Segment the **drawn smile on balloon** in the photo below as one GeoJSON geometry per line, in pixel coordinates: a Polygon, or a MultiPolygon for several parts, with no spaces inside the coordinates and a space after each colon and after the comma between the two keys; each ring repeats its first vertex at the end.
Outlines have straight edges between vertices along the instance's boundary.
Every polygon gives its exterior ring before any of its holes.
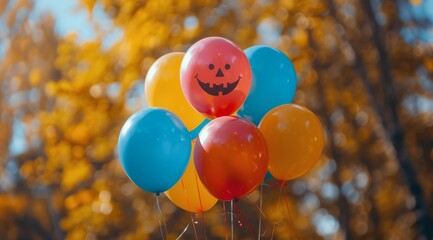
{"type": "Polygon", "coordinates": [[[226,95],[233,91],[237,86],[241,79],[241,76],[238,76],[238,79],[235,81],[231,83],[225,83],[227,84],[222,83],[220,84],[216,84],[206,83],[202,81],[198,78],[198,74],[196,74],[194,78],[195,78],[202,89],[203,90],[207,93],[213,96],[218,96],[221,91],[222,95],[226,95]]]}

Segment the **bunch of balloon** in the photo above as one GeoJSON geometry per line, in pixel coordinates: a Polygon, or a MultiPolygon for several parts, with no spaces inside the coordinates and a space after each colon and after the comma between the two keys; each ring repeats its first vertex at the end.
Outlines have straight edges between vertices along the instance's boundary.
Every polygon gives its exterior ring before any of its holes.
{"type": "Polygon", "coordinates": [[[276,49],[266,46],[254,46],[244,51],[231,41],[218,37],[209,37],[196,42],[185,53],[175,52],[162,56],[150,68],[145,81],[145,95],[149,108],[137,112],[126,121],[120,133],[118,147],[121,164],[129,178],[138,186],[146,191],[158,194],[164,192],[175,205],[192,213],[202,213],[213,207],[218,200],[235,202],[255,190],[270,172],[275,178],[285,181],[301,176],[314,166],[320,156],[323,146],[323,130],[317,117],[308,109],[291,103],[295,94],[297,81],[295,69],[287,56],[276,49]]]}

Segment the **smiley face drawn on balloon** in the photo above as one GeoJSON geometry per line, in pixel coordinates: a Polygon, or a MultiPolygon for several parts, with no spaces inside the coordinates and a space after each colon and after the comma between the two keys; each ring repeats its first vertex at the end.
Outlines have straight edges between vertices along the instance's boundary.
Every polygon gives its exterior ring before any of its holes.
{"type": "Polygon", "coordinates": [[[249,62],[243,51],[236,45],[232,42],[226,39],[218,37],[211,37],[200,40],[190,47],[186,53],[181,65],[180,79],[183,93],[188,101],[197,111],[210,118],[214,118],[229,115],[235,112],[244,102],[249,92],[251,85],[251,70],[249,62]]]}
{"type": "MultiPolygon", "coordinates": [[[[213,83],[212,86],[210,82],[206,83],[199,79],[198,74],[198,72],[195,76],[195,78],[199,84],[202,89],[207,93],[213,96],[218,96],[220,92],[223,96],[224,95],[231,93],[237,86],[242,77],[241,78],[240,74],[234,82],[225,82],[219,84],[213,83]]],[[[219,79],[224,79],[225,76],[223,70],[220,69],[222,68],[218,68],[218,69],[215,73],[215,77],[216,79],[221,78],[219,79]]],[[[215,69],[215,65],[211,63],[211,64],[208,65],[209,70],[211,71],[215,69]]],[[[230,70],[231,66],[227,63],[224,67],[225,70],[230,70]]]]}

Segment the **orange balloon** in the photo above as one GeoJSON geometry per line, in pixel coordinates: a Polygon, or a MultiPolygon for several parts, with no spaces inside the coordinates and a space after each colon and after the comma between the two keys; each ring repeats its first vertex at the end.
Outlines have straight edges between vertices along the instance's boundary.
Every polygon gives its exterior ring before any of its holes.
{"type": "Polygon", "coordinates": [[[308,172],[320,159],[324,143],[324,131],[320,121],[315,114],[306,108],[295,104],[285,104],[277,107],[269,111],[263,118],[259,126],[260,129],[267,142],[269,151],[269,172],[276,178],[282,180],[288,180],[298,178],[308,172]]]}
{"type": "Polygon", "coordinates": [[[208,210],[213,207],[217,203],[217,199],[209,193],[201,181],[197,174],[195,167],[194,162],[192,158],[193,154],[191,156],[189,163],[185,172],[181,179],[170,189],[165,192],[168,198],[177,206],[187,211],[198,213],[202,213],[208,210]]]}
{"type": "Polygon", "coordinates": [[[181,52],[172,52],[174,53],[169,53],[161,57],[154,62],[148,72],[145,81],[145,95],[147,103],[151,107],[158,107],[167,109],[177,115],[184,123],[190,131],[196,128],[205,118],[199,113],[189,104],[182,91],[180,81],[180,66],[185,54],[181,52]]]}

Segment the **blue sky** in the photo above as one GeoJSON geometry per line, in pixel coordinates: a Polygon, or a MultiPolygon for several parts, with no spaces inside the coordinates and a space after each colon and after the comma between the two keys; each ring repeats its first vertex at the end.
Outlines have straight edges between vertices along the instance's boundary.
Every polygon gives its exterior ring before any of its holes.
{"type": "MultiPolygon", "coordinates": [[[[86,9],[80,6],[79,0],[67,0],[61,1],[57,0],[35,0],[35,9],[33,17],[37,19],[44,14],[51,13],[55,19],[55,25],[56,31],[59,35],[64,36],[72,32],[78,33],[78,42],[82,42],[93,39],[97,37],[95,28],[90,23],[94,23],[104,30],[105,34],[103,44],[104,48],[108,48],[121,37],[122,31],[117,28],[113,28],[113,24],[100,5],[96,4],[91,17],[86,9]]],[[[400,14],[403,20],[407,21],[413,19],[420,21],[426,20],[433,23],[433,0],[424,0],[418,5],[414,5],[404,2],[401,3],[400,14]]],[[[406,40],[410,42],[421,40],[427,42],[433,42],[433,32],[430,23],[430,29],[419,30],[413,27],[407,27],[403,28],[402,33],[406,40]]]]}
{"type": "Polygon", "coordinates": [[[413,43],[419,40],[423,42],[433,43],[433,0],[422,0],[421,4],[415,5],[409,3],[405,1],[402,1],[399,11],[401,19],[407,22],[415,20],[415,21],[420,22],[426,23],[425,28],[421,28],[417,26],[407,26],[402,29],[402,34],[407,42],[413,43]]]}
{"type": "Polygon", "coordinates": [[[50,14],[54,16],[55,20],[55,31],[61,36],[65,36],[70,33],[76,33],[78,37],[77,41],[81,43],[87,41],[97,38],[97,30],[93,24],[97,25],[104,33],[103,47],[106,49],[112,46],[122,35],[121,29],[114,27],[110,18],[106,14],[100,5],[96,5],[91,15],[83,6],[80,6],[79,0],[67,0],[61,1],[57,0],[35,0],[35,8],[32,17],[36,19],[45,14],[50,14]]]}
{"type": "Polygon", "coordinates": [[[48,13],[54,16],[55,20],[55,27],[56,31],[59,35],[64,36],[72,32],[77,32],[79,37],[79,41],[83,41],[91,39],[96,37],[94,30],[89,23],[88,13],[83,9],[79,9],[78,1],[74,0],[61,1],[45,0],[35,0],[35,8],[33,17],[37,19],[41,16],[48,13]]]}

